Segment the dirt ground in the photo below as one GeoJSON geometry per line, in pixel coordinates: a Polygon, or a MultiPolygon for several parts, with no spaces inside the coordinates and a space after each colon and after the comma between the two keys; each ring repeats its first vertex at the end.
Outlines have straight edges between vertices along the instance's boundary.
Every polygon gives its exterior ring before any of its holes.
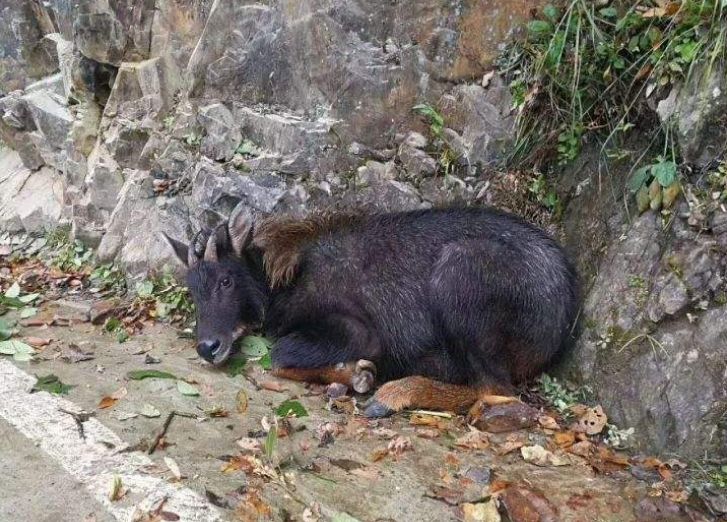
{"type": "MultiPolygon", "coordinates": [[[[72,387],[66,396],[76,412],[85,411],[124,442],[109,450],[115,457],[126,458],[147,452],[172,410],[190,416],[175,416],[142,472],[173,485],[195,491],[214,513],[189,520],[283,520],[438,521],[454,520],[573,521],[700,520],[654,498],[651,483],[661,479],[637,480],[626,466],[595,466],[588,460],[555,448],[550,433],[540,427],[499,434],[474,433],[460,417],[401,414],[386,420],[370,421],[350,410],[350,401],[331,406],[323,388],[276,380],[255,363],[249,363],[243,375],[232,377],[201,362],[188,339],[182,339],[171,325],[153,324],[123,343],[83,318],[89,302],[44,303],[34,321],[51,321],[53,317],[71,318],[71,325],[23,327],[18,339],[50,339],[31,362],[18,362],[1,355],[0,362],[35,376],[53,374],[72,387]],[[265,452],[266,432],[276,421],[275,408],[287,399],[299,400],[309,416],[277,421],[278,442],[265,452]],[[131,380],[127,373],[137,370],[161,370],[193,384],[200,396],[183,395],[174,379],[131,380]],[[551,447],[562,465],[526,463],[518,445],[551,447]],[[157,417],[138,415],[150,406],[159,411],[157,417]],[[515,449],[502,456],[509,443],[515,449]]],[[[121,498],[99,500],[98,491],[112,489],[110,475],[102,469],[104,460],[92,461],[74,478],[74,465],[55,462],[40,433],[33,444],[15,429],[32,430],[34,419],[0,419],[0,520],[104,521],[126,516],[130,520],[185,520],[170,508],[157,516],[130,514],[136,500],[133,484],[123,484],[121,498]]],[[[93,444],[93,432],[84,439],[68,414],[64,445],[57,452],[93,444]]],[[[0,387],[0,402],[7,404],[4,415],[27,400],[51,400],[48,392],[29,393],[26,389],[4,398],[0,387]]]]}

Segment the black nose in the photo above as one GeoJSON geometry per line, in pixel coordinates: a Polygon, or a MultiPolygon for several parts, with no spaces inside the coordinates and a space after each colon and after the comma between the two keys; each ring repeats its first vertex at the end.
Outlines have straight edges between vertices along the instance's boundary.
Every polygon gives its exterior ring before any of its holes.
{"type": "Polygon", "coordinates": [[[211,361],[214,357],[215,353],[218,349],[220,345],[220,341],[216,339],[212,340],[207,339],[199,342],[197,346],[197,351],[199,355],[207,361],[211,361]]]}

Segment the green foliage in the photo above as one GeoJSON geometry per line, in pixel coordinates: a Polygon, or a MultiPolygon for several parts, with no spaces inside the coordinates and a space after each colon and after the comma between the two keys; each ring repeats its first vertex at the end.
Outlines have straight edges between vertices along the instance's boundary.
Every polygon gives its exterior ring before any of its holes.
{"type": "Polygon", "coordinates": [[[280,417],[294,416],[299,418],[308,416],[308,412],[300,402],[293,400],[286,400],[277,407],[275,411],[276,415],[280,417]]]}
{"type": "Polygon", "coordinates": [[[441,173],[444,177],[445,183],[459,181],[453,175],[459,158],[459,154],[449,146],[443,138],[444,122],[444,118],[438,110],[429,104],[418,104],[411,109],[417,113],[425,117],[430,125],[430,131],[432,143],[428,151],[431,156],[436,159],[441,173]]]}
{"type": "Polygon", "coordinates": [[[712,483],[719,488],[727,489],[727,465],[722,465],[717,469],[712,472],[710,477],[712,483]]]}
{"type": "Polygon", "coordinates": [[[132,380],[143,380],[148,378],[167,379],[178,379],[175,375],[167,372],[156,370],[135,370],[127,373],[127,377],[132,380]]]}
{"type": "Polygon", "coordinates": [[[108,264],[102,264],[95,267],[91,273],[90,278],[92,284],[100,290],[108,290],[117,293],[122,293],[126,291],[126,282],[122,272],[115,264],[112,263],[108,264]]]}
{"type": "Polygon", "coordinates": [[[707,176],[710,192],[710,199],[720,202],[724,202],[727,201],[727,164],[723,161],[713,170],[709,172],[707,176]]]}
{"type": "Polygon", "coordinates": [[[557,409],[560,413],[567,413],[570,407],[576,404],[581,403],[587,400],[591,390],[587,387],[575,390],[570,389],[553,377],[543,374],[537,381],[539,391],[545,399],[557,409]]]}
{"type": "Polygon", "coordinates": [[[163,119],[163,122],[165,130],[169,132],[173,129],[175,122],[175,116],[170,114],[163,119]]]}
{"type": "Polygon", "coordinates": [[[49,375],[38,377],[36,382],[31,390],[31,393],[40,391],[44,391],[58,395],[67,395],[68,393],[74,386],[65,384],[54,374],[49,374],[49,375]]]}
{"type": "Polygon", "coordinates": [[[195,132],[189,132],[184,138],[185,141],[189,146],[198,148],[201,144],[202,139],[202,135],[195,132]]]}
{"type": "Polygon", "coordinates": [[[167,319],[185,324],[190,322],[194,315],[194,305],[186,287],[179,284],[171,273],[165,272],[160,275],[154,276],[137,284],[135,288],[137,302],[153,306],[154,316],[158,319],[167,319]]]}
{"type": "Polygon", "coordinates": [[[255,145],[256,144],[247,138],[240,143],[235,152],[244,156],[252,157],[259,156],[262,151],[255,145]]]}
{"type": "Polygon", "coordinates": [[[79,271],[85,271],[89,270],[93,263],[93,252],[85,247],[80,241],[75,241],[71,239],[69,230],[64,228],[59,227],[49,232],[46,236],[46,252],[51,265],[59,270],[66,272],[79,271]]]}
{"type": "Polygon", "coordinates": [[[444,126],[444,118],[435,108],[428,104],[420,104],[413,107],[414,111],[423,116],[430,122],[430,130],[433,137],[439,139],[441,138],[444,126]]]}
{"type": "MultiPolygon", "coordinates": [[[[666,4],[643,0],[639,1],[615,0],[605,6],[589,0],[565,0],[544,7],[535,20],[528,22],[526,39],[511,44],[497,63],[508,80],[517,114],[518,139],[510,160],[528,163],[546,162],[554,154],[562,164],[576,158],[586,134],[597,134],[606,149],[611,141],[629,131],[639,119],[648,112],[645,99],[653,93],[686,80],[696,71],[709,72],[714,64],[727,56],[727,4],[720,0],[687,0],[666,4]]],[[[655,129],[667,140],[666,129],[655,129]]],[[[662,181],[670,176],[664,171],[662,181]]]]}
{"type": "Polygon", "coordinates": [[[31,360],[35,351],[32,347],[20,341],[14,340],[2,340],[0,343],[0,355],[11,355],[15,361],[26,362],[31,360]]]}
{"type": "Polygon", "coordinates": [[[549,210],[557,215],[559,215],[561,211],[561,204],[557,194],[553,188],[549,186],[545,177],[543,174],[539,174],[536,178],[533,179],[528,188],[529,191],[535,199],[549,210]]]}
{"type": "Polygon", "coordinates": [[[117,342],[122,343],[129,339],[129,334],[125,328],[121,320],[116,317],[109,317],[105,322],[103,327],[106,332],[114,334],[117,340],[117,342]]]}
{"type": "Polygon", "coordinates": [[[0,294],[0,315],[4,315],[7,311],[11,309],[20,311],[20,317],[23,319],[31,317],[37,313],[37,308],[30,305],[39,298],[40,294],[36,293],[26,294],[21,294],[21,290],[19,284],[15,282],[2,294],[0,294]]]}
{"type": "MultiPolygon", "coordinates": [[[[267,338],[260,336],[251,335],[245,337],[239,342],[240,346],[240,352],[241,358],[245,361],[255,361],[264,369],[268,370],[272,367],[270,351],[272,351],[273,341],[267,338]]],[[[240,370],[237,374],[241,373],[242,369],[240,370]]]]}
{"type": "Polygon", "coordinates": [[[636,170],[627,183],[628,188],[635,197],[639,212],[642,212],[650,208],[654,210],[669,209],[680,192],[681,188],[678,179],[678,172],[676,163],[659,156],[655,163],[644,166],[636,170]]]}
{"type": "Polygon", "coordinates": [[[268,432],[265,442],[263,447],[265,456],[269,459],[272,459],[276,450],[277,446],[278,436],[277,429],[277,425],[273,425],[268,432]]]}

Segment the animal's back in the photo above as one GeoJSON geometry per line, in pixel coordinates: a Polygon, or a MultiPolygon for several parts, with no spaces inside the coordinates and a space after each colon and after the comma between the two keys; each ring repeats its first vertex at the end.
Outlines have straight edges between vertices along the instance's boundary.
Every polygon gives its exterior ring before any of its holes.
{"type": "Polygon", "coordinates": [[[560,247],[542,231],[508,214],[488,209],[446,209],[407,212],[367,216],[327,230],[303,248],[299,274],[283,301],[288,309],[333,313],[341,310],[360,319],[378,336],[384,356],[384,370],[394,376],[426,372],[427,361],[436,360],[448,381],[469,382],[477,378],[478,360],[495,356],[512,360],[507,370],[514,379],[530,374],[532,364],[549,360],[561,347],[576,313],[577,291],[574,271],[560,247]],[[499,340],[501,346],[488,346],[484,336],[499,340]]]}

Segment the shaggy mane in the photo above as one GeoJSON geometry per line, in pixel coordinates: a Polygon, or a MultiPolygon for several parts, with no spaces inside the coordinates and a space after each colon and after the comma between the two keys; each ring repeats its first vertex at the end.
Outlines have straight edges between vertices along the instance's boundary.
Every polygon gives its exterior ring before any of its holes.
{"type": "Polygon", "coordinates": [[[262,250],[264,267],[273,288],[289,284],[296,274],[301,258],[303,248],[320,237],[344,229],[361,222],[364,217],[360,214],[354,213],[323,212],[314,214],[302,219],[275,216],[264,219],[255,229],[253,244],[262,250]]]}

